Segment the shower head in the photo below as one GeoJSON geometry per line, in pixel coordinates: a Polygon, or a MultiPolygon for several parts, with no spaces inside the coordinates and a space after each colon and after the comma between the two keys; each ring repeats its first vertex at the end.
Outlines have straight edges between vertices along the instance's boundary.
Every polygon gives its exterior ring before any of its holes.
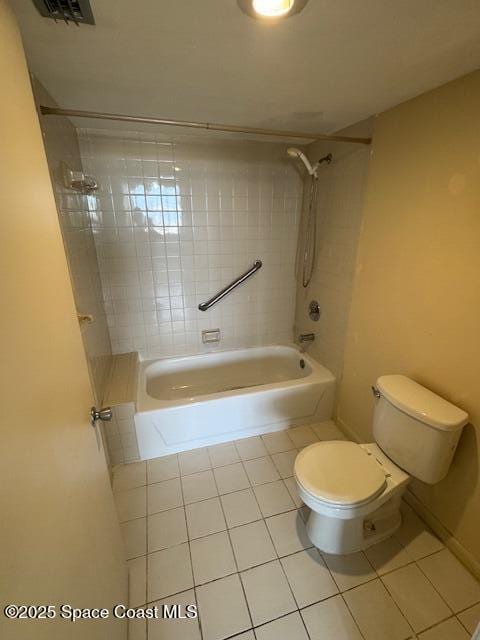
{"type": "Polygon", "coordinates": [[[291,147],[287,149],[288,155],[294,158],[297,158],[301,160],[305,166],[309,174],[309,175],[317,177],[317,166],[319,165],[312,166],[310,162],[304,153],[300,150],[296,148],[291,147]]]}

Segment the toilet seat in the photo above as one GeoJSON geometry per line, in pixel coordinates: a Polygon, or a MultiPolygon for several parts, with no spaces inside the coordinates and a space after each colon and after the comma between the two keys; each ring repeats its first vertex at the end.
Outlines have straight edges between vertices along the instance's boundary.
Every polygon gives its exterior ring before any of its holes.
{"type": "Polygon", "coordinates": [[[300,486],[317,501],[336,508],[349,508],[371,502],[385,490],[387,484],[385,471],[373,455],[356,443],[345,441],[327,441],[313,444],[302,450],[296,458],[294,469],[295,477],[300,486]]]}

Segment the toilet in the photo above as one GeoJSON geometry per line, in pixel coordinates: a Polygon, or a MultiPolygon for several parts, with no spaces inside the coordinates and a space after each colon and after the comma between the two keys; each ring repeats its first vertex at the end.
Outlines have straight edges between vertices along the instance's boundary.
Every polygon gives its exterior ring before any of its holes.
{"type": "Polygon", "coordinates": [[[362,550],[391,536],[401,525],[400,502],[411,476],[428,484],[435,484],[444,478],[447,474],[463,429],[469,418],[465,412],[404,375],[387,375],[379,377],[373,390],[376,400],[373,422],[374,443],[362,444],[346,441],[323,441],[308,446],[298,454],[294,467],[294,474],[300,497],[311,510],[306,526],[309,538],[318,549],[328,554],[348,554],[362,550]]]}

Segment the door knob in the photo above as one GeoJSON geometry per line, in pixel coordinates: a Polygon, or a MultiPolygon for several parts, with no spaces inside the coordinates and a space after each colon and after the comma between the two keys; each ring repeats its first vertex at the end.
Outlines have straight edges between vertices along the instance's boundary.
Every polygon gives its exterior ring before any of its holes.
{"type": "Polygon", "coordinates": [[[111,407],[105,407],[99,410],[98,411],[96,407],[92,407],[90,413],[92,427],[98,420],[105,421],[111,421],[113,416],[111,407]]]}

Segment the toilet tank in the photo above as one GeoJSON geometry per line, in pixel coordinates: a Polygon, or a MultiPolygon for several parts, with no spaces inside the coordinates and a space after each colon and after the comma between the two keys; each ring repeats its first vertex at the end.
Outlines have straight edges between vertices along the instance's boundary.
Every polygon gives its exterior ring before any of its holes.
{"type": "Polygon", "coordinates": [[[375,440],[384,453],[401,468],[412,476],[429,484],[435,484],[444,478],[447,474],[463,429],[468,420],[468,415],[464,411],[404,375],[386,375],[378,378],[375,389],[376,401],[373,423],[373,432],[375,440]]]}

